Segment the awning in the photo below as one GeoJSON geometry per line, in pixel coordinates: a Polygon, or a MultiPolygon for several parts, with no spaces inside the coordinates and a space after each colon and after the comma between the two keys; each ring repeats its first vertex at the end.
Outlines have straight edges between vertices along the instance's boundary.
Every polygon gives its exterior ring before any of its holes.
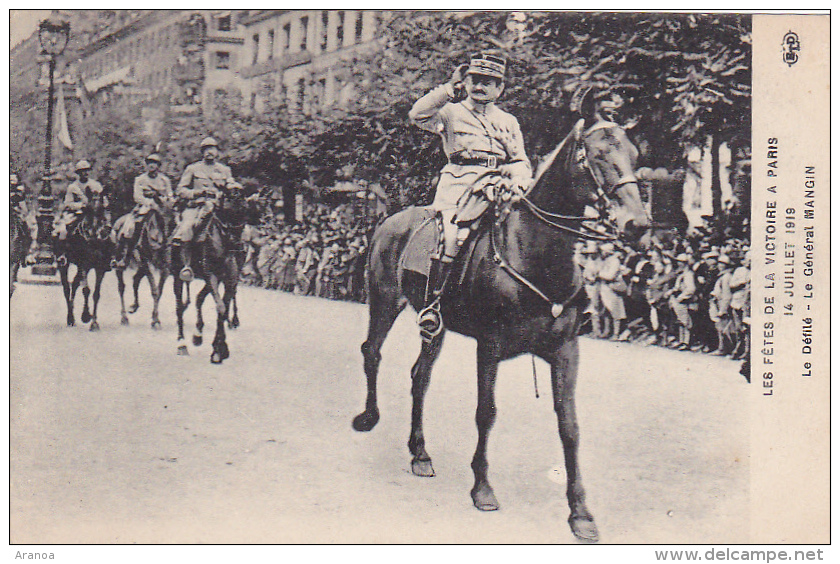
{"type": "Polygon", "coordinates": [[[101,77],[90,81],[85,81],[85,87],[88,92],[94,93],[101,89],[126,80],[131,75],[131,66],[125,66],[101,77]]]}

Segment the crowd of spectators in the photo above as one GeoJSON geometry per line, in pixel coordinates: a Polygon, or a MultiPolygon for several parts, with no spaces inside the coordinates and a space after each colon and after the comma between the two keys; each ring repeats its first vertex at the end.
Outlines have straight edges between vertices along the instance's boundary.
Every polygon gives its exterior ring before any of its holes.
{"type": "Polygon", "coordinates": [[[246,233],[245,238],[251,250],[243,272],[244,282],[301,295],[311,295],[330,299],[362,302],[366,300],[364,277],[368,226],[371,220],[357,217],[351,204],[343,204],[333,207],[318,203],[313,204],[305,203],[299,221],[292,224],[276,217],[246,233]]]}
{"type": "Polygon", "coordinates": [[[609,242],[589,241],[581,245],[577,256],[583,272],[585,287],[589,300],[589,320],[584,329],[595,337],[660,345],[681,350],[695,350],[745,360],[749,358],[750,302],[750,252],[748,240],[730,235],[716,243],[708,232],[699,231],[692,236],[654,237],[647,248],[639,250],[609,242]]]}
{"type": "MultiPolygon", "coordinates": [[[[750,250],[745,227],[737,234],[714,235],[708,230],[694,230],[683,236],[672,232],[653,236],[646,246],[638,249],[616,242],[587,241],[580,244],[576,258],[582,269],[589,305],[583,331],[595,337],[711,353],[746,360],[749,356],[750,302],[750,250]]],[[[251,250],[243,272],[245,282],[272,289],[339,300],[365,302],[365,263],[369,232],[374,222],[358,218],[349,203],[332,207],[322,204],[304,204],[301,220],[289,225],[278,216],[245,235],[251,250]]]]}

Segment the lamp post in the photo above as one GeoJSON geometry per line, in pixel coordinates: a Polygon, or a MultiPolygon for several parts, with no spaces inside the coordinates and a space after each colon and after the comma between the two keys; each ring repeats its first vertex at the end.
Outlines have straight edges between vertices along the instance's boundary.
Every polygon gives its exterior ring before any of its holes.
{"type": "Polygon", "coordinates": [[[54,77],[57,57],[62,54],[68,43],[70,31],[70,25],[68,21],[50,17],[40,23],[38,31],[39,41],[42,51],[48,58],[49,79],[47,111],[47,121],[45,139],[44,175],[42,181],[42,187],[38,197],[37,223],[38,227],[38,251],[36,255],[36,264],[32,267],[33,274],[44,275],[55,275],[54,257],[51,248],[50,241],[53,219],[53,199],[51,181],[51,160],[53,117],[54,77]]]}

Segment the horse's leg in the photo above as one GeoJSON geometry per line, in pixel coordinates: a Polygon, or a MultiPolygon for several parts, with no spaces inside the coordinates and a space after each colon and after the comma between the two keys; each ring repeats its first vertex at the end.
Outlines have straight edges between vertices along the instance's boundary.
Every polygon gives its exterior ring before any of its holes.
{"type": "Polygon", "coordinates": [[[98,305],[101,293],[101,287],[106,271],[105,269],[98,267],[95,270],[95,285],[93,293],[93,306],[92,319],[90,327],[90,331],[94,332],[100,329],[97,319],[98,305]]]}
{"type": "Polygon", "coordinates": [[[196,329],[192,339],[194,346],[200,346],[203,342],[203,329],[205,325],[203,318],[203,314],[202,310],[204,301],[211,291],[209,283],[205,283],[205,284],[196,296],[196,302],[195,306],[196,312],[196,329]]]}
{"type": "Polygon", "coordinates": [[[226,339],[225,329],[226,309],[225,299],[221,295],[219,289],[219,281],[217,277],[211,274],[208,277],[213,297],[216,303],[217,315],[217,322],[216,331],[213,342],[213,350],[211,354],[211,363],[216,364],[222,363],[229,355],[226,339]]]}
{"type": "Polygon", "coordinates": [[[578,368],[578,359],[579,355],[577,338],[573,336],[561,345],[551,362],[551,376],[554,406],[558,421],[559,432],[563,447],[567,480],[567,497],[571,513],[568,520],[573,533],[578,539],[589,542],[597,542],[598,534],[594,519],[585,504],[585,494],[581,479],[578,458],[579,430],[576,413],[575,400],[575,390],[578,368]]]}
{"type": "Polygon", "coordinates": [[[229,323],[229,328],[234,329],[239,328],[240,322],[238,315],[238,310],[236,297],[234,292],[231,303],[232,310],[232,314],[229,323]]]}
{"type": "Polygon", "coordinates": [[[17,275],[20,263],[16,261],[10,264],[10,299],[14,293],[15,287],[15,283],[17,279],[17,275]]]}
{"type": "Polygon", "coordinates": [[[157,330],[161,328],[161,323],[159,319],[159,303],[162,295],[166,274],[165,269],[158,269],[158,282],[154,283],[153,269],[149,267],[149,274],[150,284],[153,300],[152,321],[151,323],[152,329],[157,330]]]}
{"type": "Polygon", "coordinates": [[[116,269],[115,272],[117,278],[118,286],[118,291],[120,299],[121,309],[121,325],[129,325],[129,321],[126,310],[124,296],[125,289],[126,287],[124,279],[124,270],[120,269],[116,269]]]}
{"type": "Polygon", "coordinates": [[[378,423],[379,415],[377,400],[377,376],[381,356],[380,351],[386,337],[397,317],[404,307],[405,303],[400,304],[399,297],[395,290],[392,294],[385,295],[381,292],[371,289],[370,299],[368,335],[366,340],[361,347],[364,359],[364,369],[367,381],[367,394],[365,411],[354,418],[352,427],[357,431],[369,431],[378,423]]]}
{"type": "Polygon", "coordinates": [[[487,476],[488,469],[487,452],[487,445],[490,431],[495,421],[496,416],[495,393],[495,382],[501,355],[499,344],[492,340],[484,339],[478,341],[477,357],[478,397],[476,415],[475,419],[478,431],[478,438],[477,447],[471,465],[474,473],[475,481],[471,494],[475,507],[484,511],[492,511],[499,509],[499,504],[489,483],[487,476]]]}
{"type": "Polygon", "coordinates": [[[424,398],[429,385],[432,367],[440,352],[442,345],[444,333],[442,332],[430,342],[423,342],[419,356],[412,369],[412,396],[413,402],[412,407],[411,430],[408,446],[413,457],[411,463],[412,473],[418,476],[431,477],[435,475],[430,457],[426,451],[423,430],[423,414],[424,398]]]}
{"type": "Polygon", "coordinates": [[[133,277],[132,286],[133,288],[134,302],[127,311],[132,314],[139,310],[140,305],[139,302],[139,287],[143,278],[147,275],[148,270],[141,264],[138,268],[133,277]]]}
{"type": "Polygon", "coordinates": [[[67,306],[67,326],[74,326],[75,324],[73,301],[72,297],[73,293],[68,275],[69,266],[65,265],[58,268],[62,285],[67,306]]]}
{"type": "Polygon", "coordinates": [[[182,299],[183,283],[178,276],[173,276],[173,289],[176,301],[176,314],[178,330],[177,340],[179,344],[177,351],[177,355],[189,355],[188,349],[184,343],[184,322],[183,318],[184,314],[185,306],[182,299]]]}
{"type": "Polygon", "coordinates": [[[77,278],[80,282],[80,287],[81,285],[84,300],[81,318],[82,323],[88,323],[92,319],[89,308],[89,298],[91,292],[88,283],[88,279],[89,269],[79,269],[79,274],[83,273],[80,280],[77,273],[77,278]]]}

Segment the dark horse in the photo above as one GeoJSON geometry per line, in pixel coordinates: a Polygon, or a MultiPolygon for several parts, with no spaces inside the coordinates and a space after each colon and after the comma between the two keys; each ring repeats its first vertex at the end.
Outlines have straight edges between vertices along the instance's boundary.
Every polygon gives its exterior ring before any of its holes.
{"type": "Polygon", "coordinates": [[[10,299],[14,292],[18,270],[24,263],[26,259],[28,251],[32,243],[32,239],[30,231],[24,221],[14,209],[10,207],[10,299]]]}
{"type": "Polygon", "coordinates": [[[68,311],[67,316],[67,326],[75,326],[74,301],[77,289],[81,284],[83,289],[84,303],[81,320],[84,324],[90,321],[90,331],[98,331],[97,311],[102,282],[106,272],[110,270],[110,265],[114,252],[114,245],[110,236],[110,226],[105,217],[104,195],[90,195],[90,204],[80,211],[81,216],[75,228],[70,231],[65,242],[54,240],[54,248],[64,249],[67,261],[58,266],[68,311]],[[90,289],[87,284],[87,277],[90,270],[95,270],[95,284],[93,294],[93,305],[92,314],[89,308],[90,289]],[[74,264],[77,270],[71,284],[68,274],[70,264],[74,264]]]}
{"type": "MultiPolygon", "coordinates": [[[[578,238],[596,237],[583,217],[585,206],[601,202],[621,231],[636,235],[649,224],[633,171],[638,152],[619,126],[595,117],[580,120],[567,137],[546,160],[529,192],[501,221],[478,233],[475,251],[462,284],[443,293],[441,311],[446,327],[477,340],[478,401],[476,416],[478,443],[471,465],[476,479],[470,495],[479,510],[495,510],[500,506],[488,481],[487,443],[496,414],[494,389],[499,361],[531,352],[550,363],[554,406],[565,456],[571,531],[581,540],[593,542],[598,540],[597,528],[586,504],[578,463],[579,436],[574,393],[578,368],[578,331],[585,305],[581,272],[572,259],[578,238]]],[[[366,409],[352,421],[356,431],[370,431],[379,420],[376,386],[381,347],[395,319],[408,302],[418,311],[423,305],[425,278],[403,270],[400,261],[411,235],[419,224],[417,208],[409,208],[387,219],[374,234],[368,259],[370,317],[367,339],[362,346],[367,384],[366,409]]],[[[412,455],[412,472],[421,476],[434,476],[430,455],[426,451],[422,423],[424,397],[429,384],[431,369],[440,351],[444,333],[425,343],[411,372],[413,402],[409,448],[412,455]]]]}
{"type": "MultiPolygon", "coordinates": [[[[244,250],[241,243],[242,232],[246,224],[255,224],[259,216],[259,205],[255,197],[247,197],[242,187],[229,187],[219,200],[214,211],[205,221],[201,229],[197,230],[193,246],[193,267],[196,277],[203,279],[208,286],[216,303],[217,319],[216,331],[212,345],[211,362],[217,365],[230,356],[224,326],[232,301],[235,297],[242,264],[244,260],[244,250]],[[220,286],[224,286],[224,296],[221,292],[220,286]]],[[[184,312],[189,302],[189,284],[187,284],[187,298],[183,296],[184,283],[175,275],[174,286],[179,343],[184,340],[184,312]]],[[[179,253],[172,253],[172,271],[177,273],[182,269],[179,253]]],[[[188,354],[186,345],[180,343],[178,354],[188,354]]],[[[203,319],[199,313],[196,317],[202,326],[197,326],[199,335],[203,325],[203,319]]],[[[194,344],[201,344],[201,339],[194,337],[194,344]]]]}
{"type": "MultiPolygon", "coordinates": [[[[128,308],[128,313],[135,313],[139,308],[139,299],[138,292],[140,283],[144,277],[148,279],[153,300],[152,318],[151,325],[153,329],[159,329],[161,325],[159,318],[159,304],[165,282],[169,272],[169,248],[167,244],[167,239],[172,230],[171,223],[165,214],[155,209],[150,209],[141,224],[136,227],[139,232],[131,259],[136,267],[136,271],[133,280],[134,303],[128,308]]],[[[124,269],[115,267],[121,304],[121,323],[126,326],[129,322],[125,305],[124,294],[126,285],[124,279],[124,269]]]]}

